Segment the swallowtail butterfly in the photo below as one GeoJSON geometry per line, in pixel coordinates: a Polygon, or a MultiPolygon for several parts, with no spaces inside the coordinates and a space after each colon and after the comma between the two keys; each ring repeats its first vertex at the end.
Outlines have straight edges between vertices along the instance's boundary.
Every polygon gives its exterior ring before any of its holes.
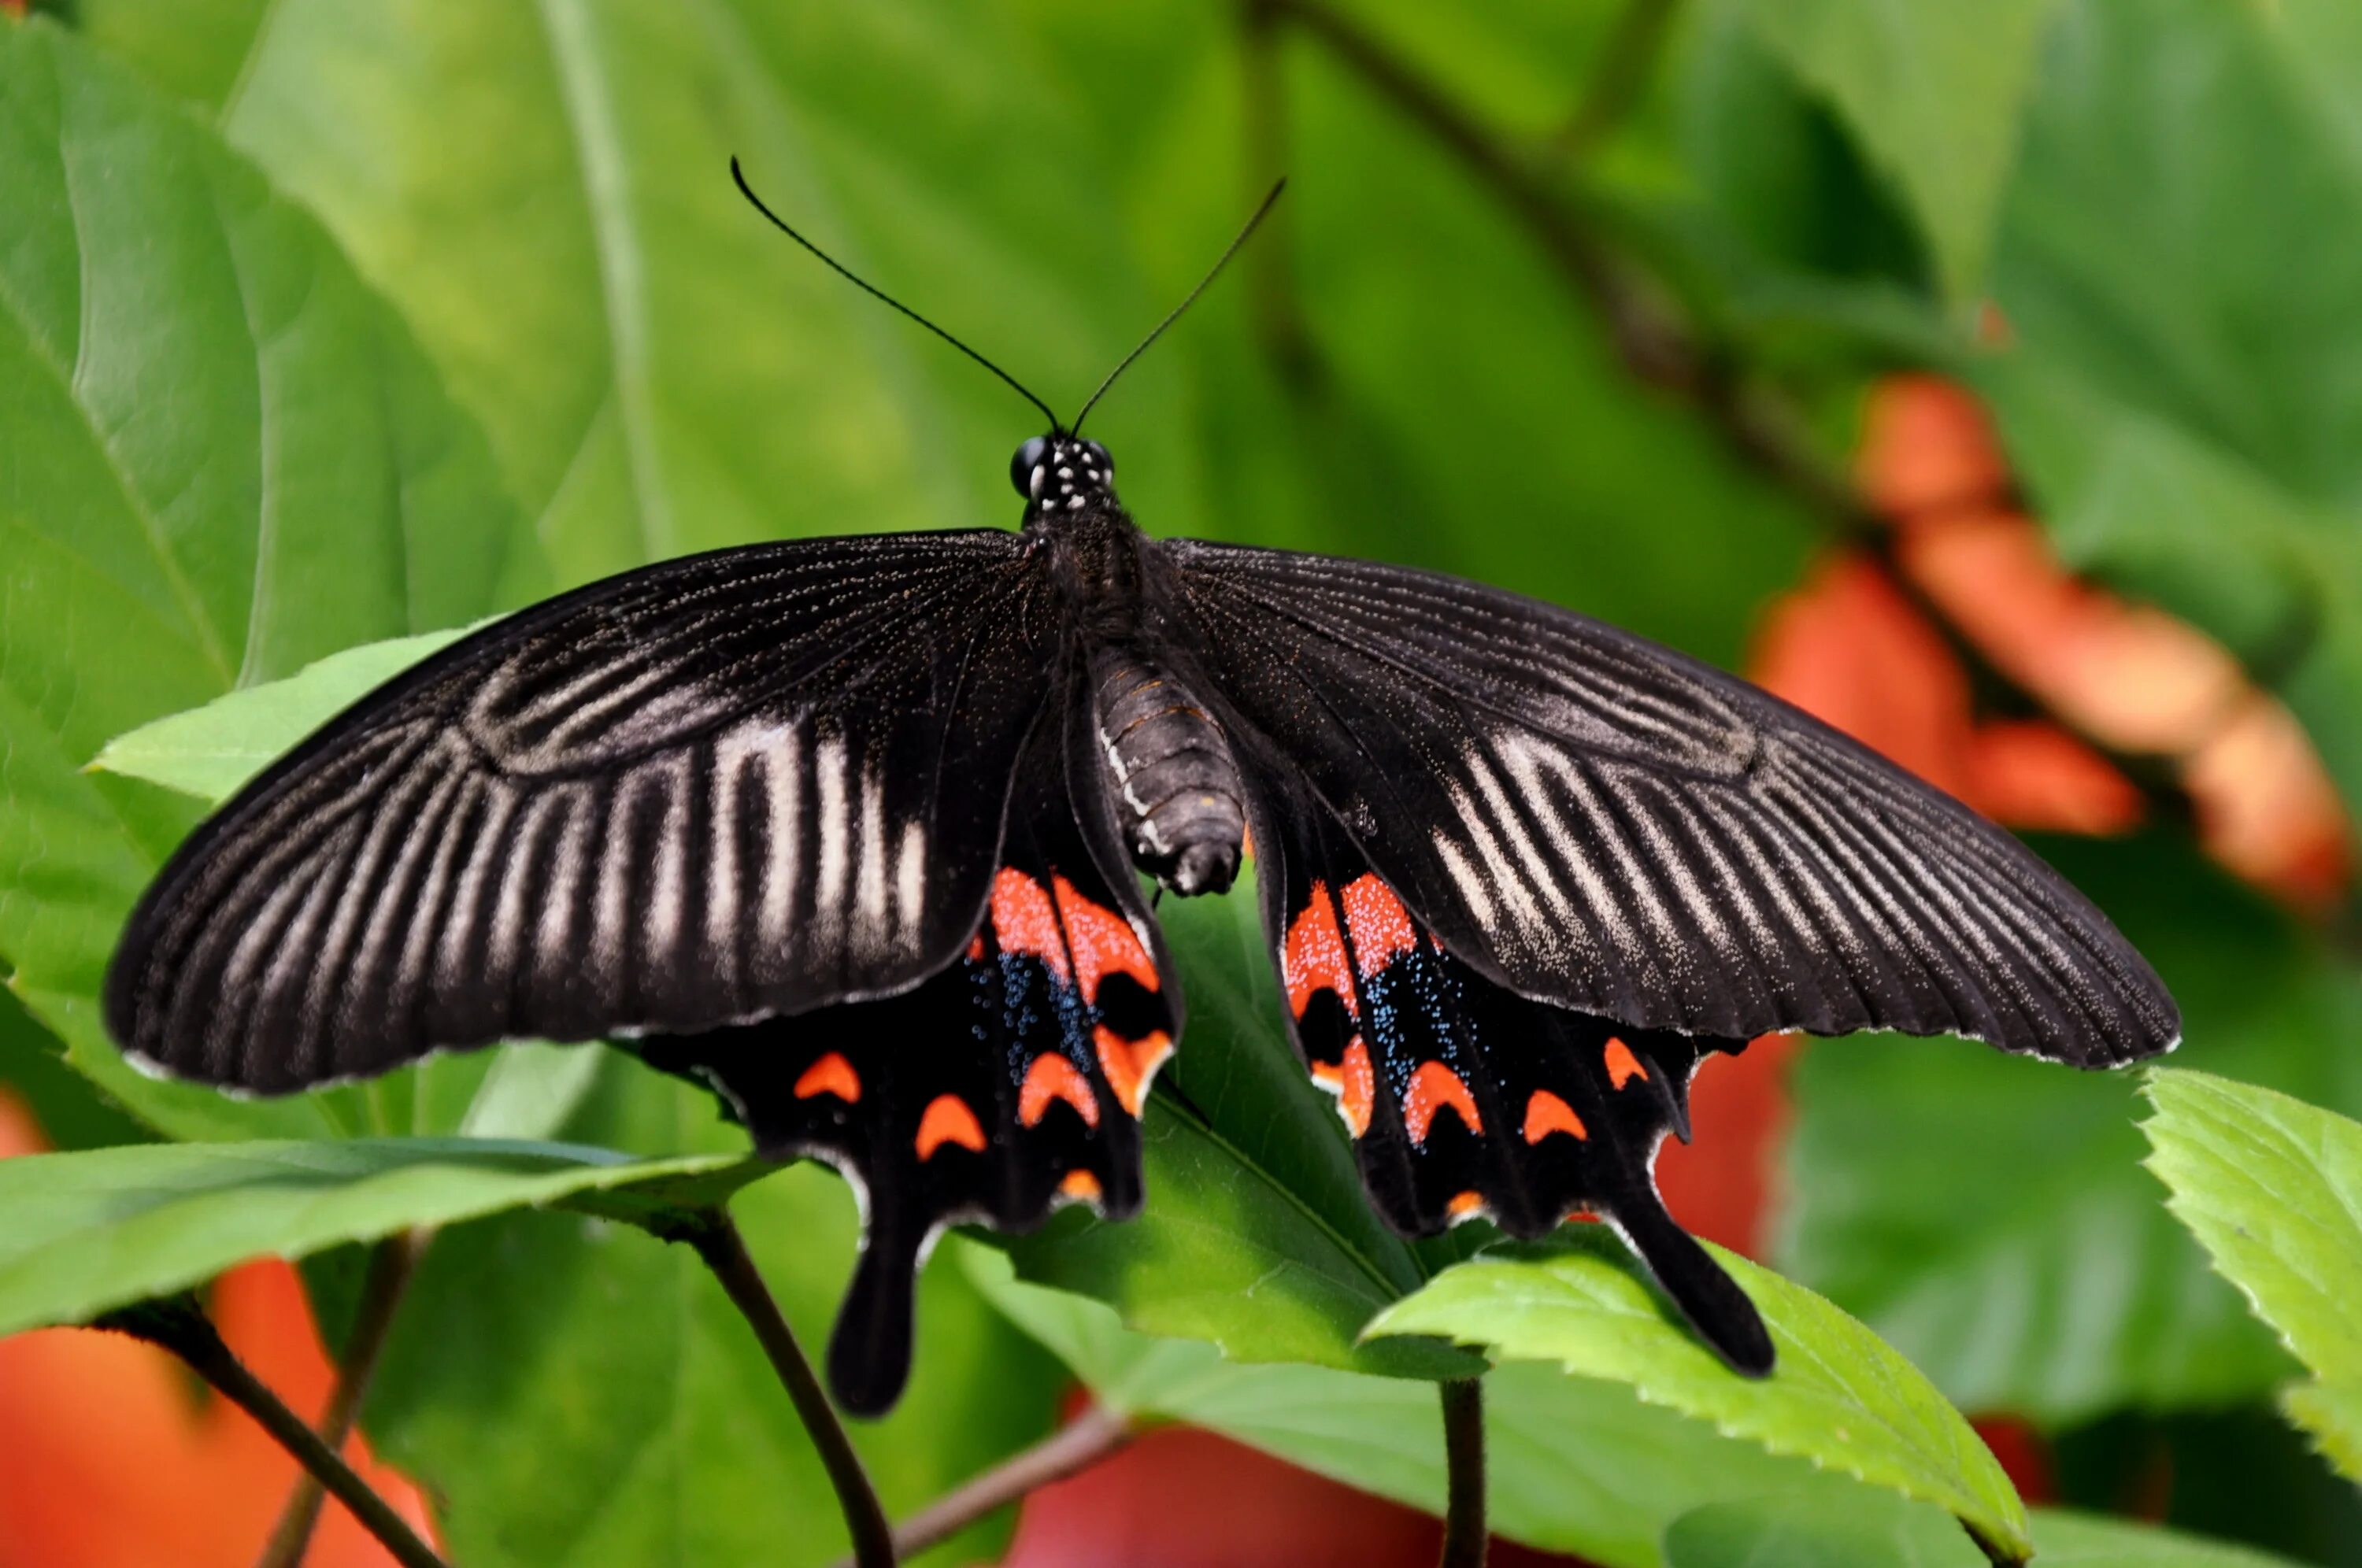
{"type": "Polygon", "coordinates": [[[1617,1226],[1698,1331],[1737,1369],[1768,1371],[1773,1350],[1753,1306],[1661,1204],[1651,1168],[1701,1060],[1769,1031],[1961,1032],[2011,1052],[2103,1067],[2169,1049],[2180,1021],[2158,977],[2097,910],[2007,834],[1848,738],[1743,681],[1606,624],[1496,589],[1389,565],[1144,535],[1118,499],[1111,455],[1033,399],[1052,425],[1014,455],[1021,527],[764,544],[658,563],[530,608],[459,642],[362,699],[260,777],[188,839],[131,917],[106,982],[107,1023],[133,1059],[167,1073],[270,1095],[384,1071],[433,1051],[521,1037],[630,1040],[648,1062],[710,1085],[767,1156],[826,1159],[866,1191],[865,1246],[829,1351],[833,1392],[858,1413],[889,1408],[909,1371],[915,1267],[946,1223],[1025,1231],[1064,1203],[1129,1218],[1142,1203],[1140,1119],[1152,1079],[1184,1035],[1180,987],[1137,873],[1179,896],[1228,889],[1253,848],[1270,955],[1304,1065],[1335,1098],[1376,1209],[1407,1236],[1480,1214],[1521,1237],[1589,1212],[1617,1226]]]}

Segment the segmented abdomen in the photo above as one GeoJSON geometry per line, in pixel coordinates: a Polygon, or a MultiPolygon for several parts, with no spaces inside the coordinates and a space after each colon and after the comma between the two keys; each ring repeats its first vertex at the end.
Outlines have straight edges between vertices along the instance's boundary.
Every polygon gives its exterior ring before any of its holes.
{"type": "Polygon", "coordinates": [[[1238,870],[1245,831],[1242,786],[1223,733],[1181,679],[1150,657],[1122,648],[1102,648],[1092,658],[1098,735],[1120,805],[1134,864],[1182,896],[1222,891],[1231,885],[1238,870]]]}

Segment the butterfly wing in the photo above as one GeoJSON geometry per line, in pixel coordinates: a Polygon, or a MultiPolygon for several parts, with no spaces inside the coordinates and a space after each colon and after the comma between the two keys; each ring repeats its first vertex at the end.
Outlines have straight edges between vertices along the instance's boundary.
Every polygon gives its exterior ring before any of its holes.
{"type": "Polygon", "coordinates": [[[1061,638],[1038,563],[1015,535],[981,531],[770,544],[671,561],[593,585],[488,627],[368,696],[253,783],[193,835],[147,892],[126,930],[106,980],[109,1027],[130,1055],[171,1073],[272,1093],[383,1069],[440,1046],[704,1027],[900,990],[955,960],[988,898],[1003,810],[1024,742],[1048,692],[1061,638]]]}
{"type": "Polygon", "coordinates": [[[1164,545],[1171,635],[1190,649],[1225,701],[1251,771],[1301,778],[1411,911],[1471,970],[1513,992],[1638,1028],[1740,1040],[1772,1030],[1959,1032],[2011,1050],[2095,1067],[2169,1050],[2179,1035],[2179,1012],[2152,970],[2095,908],[2009,835],[1847,737],[1745,682],[1619,630],[1530,600],[1436,575],[1356,561],[1189,541],[1164,545]]]}
{"type": "Polygon", "coordinates": [[[1770,1338],[1751,1302],[1666,1211],[1654,1184],[1653,1161],[1668,1132],[1686,1139],[1688,1083],[1705,1054],[1743,1049],[1746,1042],[1637,1029],[1519,996],[1480,974],[1418,920],[1329,811],[1304,786],[1266,778],[1253,806],[1260,885],[1296,1040],[1316,1081],[1335,1095],[1374,1207],[1397,1231],[1418,1237],[1481,1215],[1518,1237],[1542,1236],[1568,1217],[1602,1217],[1621,1231],[1702,1336],[1739,1370],[1760,1375],[1772,1364],[1770,1338]]]}
{"type": "Polygon", "coordinates": [[[639,1043],[645,1060],[712,1087],[767,1156],[824,1158],[864,1192],[864,1246],[829,1348],[830,1382],[840,1403],[858,1414],[880,1414],[898,1397],[911,1364],[915,1271],[942,1226],[973,1220],[1007,1232],[1031,1231],[1061,1203],[1086,1202],[1109,1218],[1131,1218],[1142,1199],[1139,1118],[1151,1079],[1180,1032],[1180,1004],[1160,938],[1115,842],[1096,752],[1071,749],[1054,716],[1027,746],[983,915],[961,955],[944,971],[901,995],[694,1035],[649,1037],[639,1043]]]}

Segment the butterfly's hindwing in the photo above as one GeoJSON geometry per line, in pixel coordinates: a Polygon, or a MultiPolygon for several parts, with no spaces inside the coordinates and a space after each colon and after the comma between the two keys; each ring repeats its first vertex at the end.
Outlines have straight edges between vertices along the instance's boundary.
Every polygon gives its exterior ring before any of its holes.
{"type": "Polygon", "coordinates": [[[1137,895],[1101,874],[1066,782],[1060,725],[1051,720],[1030,746],[981,922],[951,965],[906,994],[699,1034],[646,1038],[639,1048],[651,1064],[712,1086],[766,1155],[822,1157],[840,1169],[866,1193],[863,1253],[830,1346],[830,1382],[841,1403],[858,1413],[882,1412],[900,1391],[911,1355],[914,1272],[943,1225],[976,1220],[1001,1231],[1029,1231],[1060,1204],[1083,1201],[1113,1219],[1135,1214],[1142,1199],[1139,1116],[1152,1077],[1174,1047],[1180,1014],[1171,981],[1132,913],[1137,895]]]}
{"type": "Polygon", "coordinates": [[[1772,1030],[1960,1032],[2015,1051],[2097,1066],[2166,1050],[2179,1037],[2179,1012],[2152,970],[2097,910],[2007,834],[1848,738],[1741,681],[1602,624],[1476,584],[1368,563],[1184,540],[1165,544],[1173,635],[1187,646],[1264,767],[1299,777],[1338,816],[1388,883],[1463,963],[1517,992],[1642,1027],[1745,1039],[1772,1030]]]}
{"type": "Polygon", "coordinates": [[[179,1074],[272,1093],[388,1067],[430,1050],[515,1036],[584,1039],[616,1031],[690,1029],[894,991],[952,958],[986,898],[1007,787],[1062,644],[1039,565],[1012,535],[988,531],[767,545],[672,561],[598,584],[485,629],[362,701],[237,797],[183,845],[135,911],[107,979],[109,1025],[130,1054],[179,1074]]]}
{"type": "Polygon", "coordinates": [[[1420,922],[1316,801],[1278,798],[1256,817],[1267,912],[1281,983],[1297,1041],[1316,1082],[1335,1095],[1374,1206],[1402,1234],[1426,1236],[1464,1220],[1486,1217],[1516,1237],[1540,1237],[1567,1218],[1603,1217],[1621,1229],[1703,1335],[1742,1371],[1767,1371],[1772,1351],[1759,1315],[1705,1253],[1666,1214],[1653,1181],[1653,1160],[1667,1133],[1687,1137],[1687,1087],[1704,1055],[1744,1049],[1744,1042],[1639,1030],[1518,996],[1469,967],[1420,922]]]}

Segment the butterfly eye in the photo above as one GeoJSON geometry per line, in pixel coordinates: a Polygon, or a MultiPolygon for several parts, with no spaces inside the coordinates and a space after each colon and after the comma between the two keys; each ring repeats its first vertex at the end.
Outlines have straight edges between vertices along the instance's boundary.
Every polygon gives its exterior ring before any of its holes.
{"type": "Polygon", "coordinates": [[[1010,476],[1013,487],[1021,496],[1032,499],[1032,479],[1034,471],[1042,466],[1046,457],[1048,443],[1046,437],[1035,436],[1028,440],[1018,448],[1012,459],[1010,476]]]}

